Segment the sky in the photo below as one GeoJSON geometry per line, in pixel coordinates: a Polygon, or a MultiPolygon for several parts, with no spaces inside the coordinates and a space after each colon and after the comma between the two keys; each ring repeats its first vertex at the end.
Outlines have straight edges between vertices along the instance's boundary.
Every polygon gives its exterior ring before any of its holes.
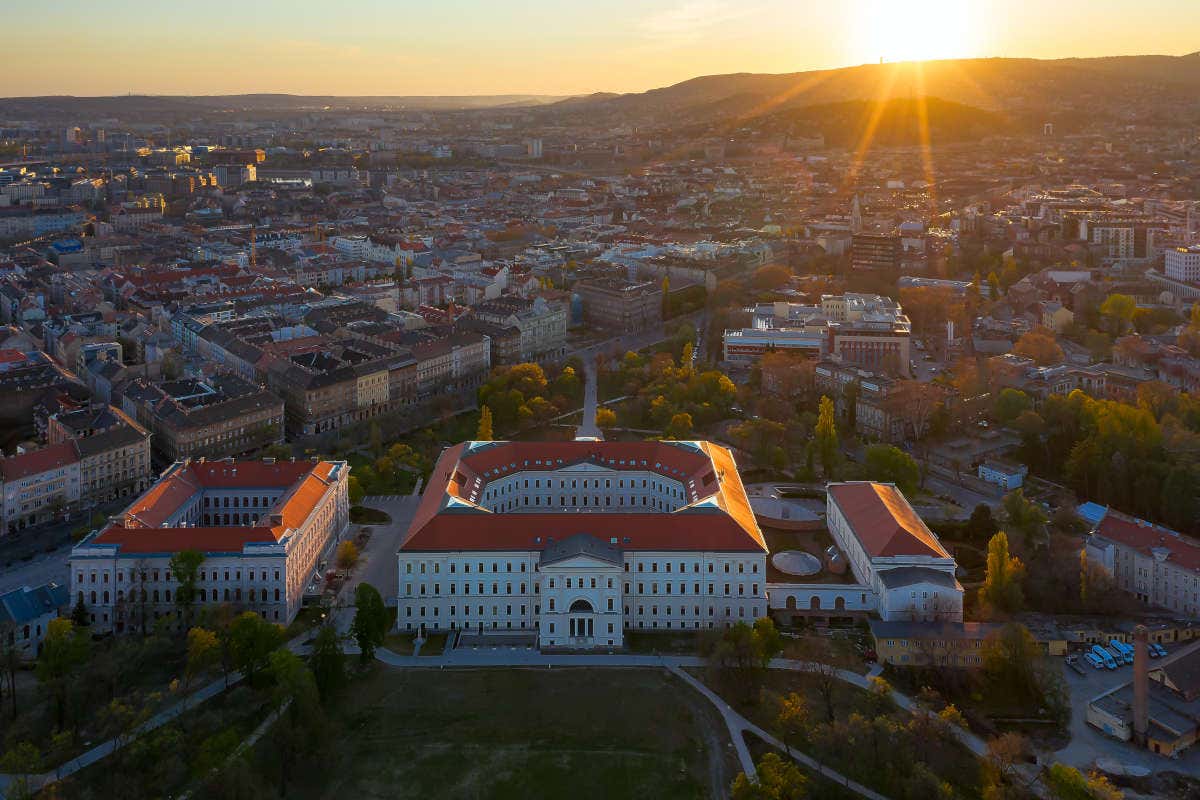
{"type": "Polygon", "coordinates": [[[201,2],[130,0],[4,0],[6,67],[0,74],[0,96],[149,94],[223,94],[251,92],[352,95],[570,94],[641,91],[704,75],[737,72],[794,72],[889,60],[993,56],[1051,58],[1154,53],[1180,55],[1200,49],[1200,0],[593,0],[205,0],[201,2]]]}

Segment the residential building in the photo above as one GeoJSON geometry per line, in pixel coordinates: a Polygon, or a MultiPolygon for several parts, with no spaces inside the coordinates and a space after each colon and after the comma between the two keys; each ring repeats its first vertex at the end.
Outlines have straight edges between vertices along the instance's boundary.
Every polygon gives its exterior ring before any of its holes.
{"type": "Polygon", "coordinates": [[[1028,467],[1023,464],[1016,464],[996,459],[984,461],[978,465],[978,477],[982,480],[995,484],[1006,492],[1021,488],[1024,480],[1028,473],[1028,467]]]}
{"type": "Polygon", "coordinates": [[[1003,626],[997,623],[971,622],[929,622],[885,621],[872,619],[868,622],[873,639],[878,663],[897,667],[951,667],[982,668],[984,647],[987,637],[999,631],[1003,626]]]}
{"type": "Polygon", "coordinates": [[[204,379],[184,378],[154,383],[144,378],[136,378],[123,388],[122,407],[153,433],[153,455],[158,464],[167,464],[188,458],[219,458],[251,454],[269,445],[282,442],[284,434],[284,402],[273,393],[234,374],[223,374],[204,379]]]}
{"type": "Polygon", "coordinates": [[[151,437],[149,432],[118,408],[106,405],[50,415],[47,422],[47,439],[51,446],[70,441],[75,445],[79,460],[79,502],[85,509],[120,498],[143,492],[152,480],[150,447],[151,437]]]}
{"type": "Polygon", "coordinates": [[[63,442],[40,449],[24,452],[0,460],[0,491],[3,497],[0,519],[0,531],[12,533],[23,528],[49,522],[78,503],[80,496],[80,460],[73,442],[63,442]]]}
{"type": "Polygon", "coordinates": [[[65,612],[69,597],[67,587],[52,582],[33,588],[24,586],[0,595],[0,645],[15,649],[23,659],[34,660],[41,652],[41,646],[50,622],[65,612]]]}
{"type": "Polygon", "coordinates": [[[851,267],[856,270],[886,270],[895,269],[900,266],[901,248],[901,240],[899,236],[891,234],[865,233],[854,233],[851,242],[851,267]]]}
{"type": "Polygon", "coordinates": [[[1118,588],[1134,596],[1142,603],[1193,617],[1200,616],[1200,542],[1169,529],[1107,509],[1087,538],[1085,550],[1089,561],[1111,574],[1118,588]]]}
{"type": "Polygon", "coordinates": [[[596,277],[582,279],[575,283],[573,290],[581,299],[585,323],[608,330],[626,333],[643,330],[662,322],[662,286],[652,281],[631,281],[616,277],[596,277]]]}
{"type": "Polygon", "coordinates": [[[693,631],[752,621],[767,614],[765,546],[729,450],[708,442],[611,442],[580,440],[563,442],[466,442],[445,450],[435,466],[420,505],[399,550],[398,627],[405,631],[462,630],[478,634],[524,634],[543,647],[584,649],[622,647],[627,630],[693,631]]]}
{"type": "Polygon", "coordinates": [[[69,559],[72,603],[82,601],[91,617],[94,630],[120,632],[148,626],[163,617],[178,619],[179,607],[174,600],[180,583],[171,570],[171,557],[183,550],[199,551],[205,557],[197,573],[195,604],[200,609],[226,605],[258,613],[265,619],[287,626],[299,611],[304,595],[316,590],[313,580],[348,526],[347,463],[323,461],[226,461],[180,461],[168,468],[147,492],[100,530],[92,532],[73,548],[69,559]]]}

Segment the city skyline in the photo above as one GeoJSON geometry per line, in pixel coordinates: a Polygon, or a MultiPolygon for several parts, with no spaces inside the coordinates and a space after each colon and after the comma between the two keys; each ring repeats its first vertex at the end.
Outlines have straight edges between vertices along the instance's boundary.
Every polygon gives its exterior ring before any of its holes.
{"type": "Polygon", "coordinates": [[[118,0],[97,17],[76,0],[48,8],[26,5],[10,13],[14,67],[0,78],[0,95],[232,94],[266,92],[330,95],[403,95],[574,94],[642,91],[702,75],[741,72],[784,73],[902,60],[992,57],[1064,58],[1148,54],[1182,55],[1198,48],[1187,32],[1200,28],[1200,4],[1154,0],[1132,7],[1114,0],[1062,2],[1049,7],[1032,2],[913,0],[903,4],[874,0],[857,0],[839,8],[769,0],[735,4],[726,0],[681,0],[640,4],[628,0],[574,4],[565,10],[543,0],[503,8],[474,0],[456,0],[433,7],[379,0],[361,5],[356,13],[336,16],[308,0],[209,4],[207,15],[192,17],[118,0]],[[79,26],[86,13],[88,35],[65,53],[48,50],[39,43],[79,26]]]}

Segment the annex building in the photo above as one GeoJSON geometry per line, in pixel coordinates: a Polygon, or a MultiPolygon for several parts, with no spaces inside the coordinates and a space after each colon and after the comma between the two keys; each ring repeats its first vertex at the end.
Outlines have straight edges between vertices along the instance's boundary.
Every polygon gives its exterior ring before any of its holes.
{"type": "Polygon", "coordinates": [[[243,461],[177,461],[126,510],[76,544],[70,555],[70,595],[72,604],[82,599],[97,630],[119,632],[178,612],[174,600],[179,584],[169,565],[172,555],[190,549],[204,554],[196,585],[195,607],[228,603],[239,609],[256,611],[267,620],[288,625],[299,610],[305,591],[326,554],[348,527],[349,506],[347,488],[349,466],[342,461],[243,461]]]}
{"type": "Polygon", "coordinates": [[[556,442],[465,442],[442,452],[398,555],[398,629],[534,635],[540,647],[577,649],[622,647],[626,631],[706,629],[754,620],[767,614],[766,546],[729,450],[709,442],[613,442],[579,440],[556,442]]]}

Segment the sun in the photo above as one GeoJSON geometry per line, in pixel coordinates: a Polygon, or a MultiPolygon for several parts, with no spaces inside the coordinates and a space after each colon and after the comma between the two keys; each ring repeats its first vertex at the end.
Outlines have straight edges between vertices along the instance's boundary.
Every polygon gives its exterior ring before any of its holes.
{"type": "Polygon", "coordinates": [[[979,26],[972,9],[977,5],[966,0],[868,0],[862,7],[861,15],[855,21],[862,61],[869,62],[882,58],[886,62],[927,60],[977,56],[980,42],[979,26]]]}

